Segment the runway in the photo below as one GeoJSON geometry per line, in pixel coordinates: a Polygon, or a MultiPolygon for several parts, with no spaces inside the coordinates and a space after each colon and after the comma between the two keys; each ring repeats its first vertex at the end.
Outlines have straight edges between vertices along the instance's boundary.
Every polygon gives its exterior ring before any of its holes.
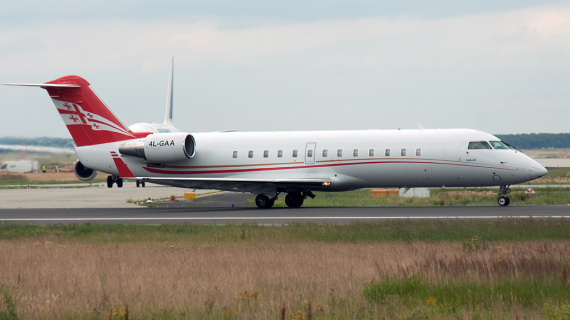
{"type": "Polygon", "coordinates": [[[245,207],[214,207],[146,208],[81,208],[59,209],[0,209],[0,222],[8,224],[81,224],[88,223],[113,224],[173,224],[182,223],[205,224],[240,224],[244,223],[267,224],[286,224],[298,222],[337,223],[342,224],[356,222],[375,222],[392,219],[490,219],[514,217],[557,218],[570,218],[570,206],[524,206],[502,207],[345,207],[323,208],[275,208],[267,210],[245,207]]]}

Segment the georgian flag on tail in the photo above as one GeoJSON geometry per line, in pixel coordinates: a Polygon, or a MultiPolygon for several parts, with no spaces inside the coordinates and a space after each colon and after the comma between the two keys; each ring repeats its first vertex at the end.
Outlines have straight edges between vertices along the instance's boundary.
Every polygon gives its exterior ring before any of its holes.
{"type": "Polygon", "coordinates": [[[94,145],[128,140],[136,138],[134,134],[128,130],[126,126],[112,110],[97,94],[86,80],[76,75],[70,75],[55,80],[40,84],[8,84],[13,85],[35,87],[39,87],[47,91],[70,133],[75,143],[79,147],[89,145],[94,145]]]}

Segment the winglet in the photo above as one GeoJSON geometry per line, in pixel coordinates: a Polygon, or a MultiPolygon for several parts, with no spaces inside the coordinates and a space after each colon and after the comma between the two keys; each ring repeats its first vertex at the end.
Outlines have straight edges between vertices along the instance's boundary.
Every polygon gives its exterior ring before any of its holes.
{"type": "Polygon", "coordinates": [[[173,108],[173,66],[174,62],[173,60],[173,56],[171,56],[171,60],[170,75],[168,88],[167,97],[166,113],[165,118],[164,124],[172,124],[173,108]]]}
{"type": "Polygon", "coordinates": [[[118,171],[119,171],[119,176],[122,178],[136,178],[136,177],[122,160],[116,152],[112,151],[111,150],[111,154],[118,171]]]}

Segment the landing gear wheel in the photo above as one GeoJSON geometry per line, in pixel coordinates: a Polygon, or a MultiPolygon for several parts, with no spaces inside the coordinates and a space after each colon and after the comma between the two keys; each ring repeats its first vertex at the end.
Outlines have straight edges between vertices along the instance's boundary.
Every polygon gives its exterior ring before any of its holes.
{"type": "Polygon", "coordinates": [[[501,206],[508,206],[510,202],[510,199],[507,197],[502,196],[498,198],[498,204],[501,206]]]}
{"type": "Polygon", "coordinates": [[[501,206],[508,206],[510,202],[510,200],[507,195],[511,192],[510,186],[508,185],[501,185],[499,189],[498,196],[498,204],[501,206]]]}
{"type": "Polygon", "coordinates": [[[120,188],[124,187],[123,186],[123,179],[121,178],[117,178],[116,183],[117,183],[117,187],[120,188]]]}
{"type": "Polygon", "coordinates": [[[285,198],[285,202],[288,207],[293,208],[297,208],[303,205],[304,199],[303,195],[299,192],[295,192],[293,193],[288,193],[286,197],[285,198]]]}
{"type": "Polygon", "coordinates": [[[137,180],[136,183],[136,184],[137,189],[140,185],[140,181],[137,180]]]}
{"type": "Polygon", "coordinates": [[[142,180],[141,185],[144,189],[145,185],[145,182],[143,181],[142,180]]]}
{"type": "Polygon", "coordinates": [[[107,184],[108,188],[112,188],[113,186],[113,182],[114,184],[113,178],[112,176],[108,176],[107,179],[107,184]]]}
{"type": "Polygon", "coordinates": [[[258,194],[255,200],[256,205],[261,209],[267,209],[271,208],[274,204],[274,200],[270,199],[265,195],[263,194],[258,194]]]}

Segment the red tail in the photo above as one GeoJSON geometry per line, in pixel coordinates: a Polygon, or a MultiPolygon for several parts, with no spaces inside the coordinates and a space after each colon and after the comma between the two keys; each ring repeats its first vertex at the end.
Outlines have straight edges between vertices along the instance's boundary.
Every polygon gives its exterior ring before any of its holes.
{"type": "Polygon", "coordinates": [[[43,87],[48,92],[75,142],[78,147],[127,140],[136,138],[123,123],[94,91],[90,88],[90,84],[84,79],[78,76],[70,75],[45,83],[55,85],[74,85],[79,87],[67,87],[47,86],[43,87]]]}

